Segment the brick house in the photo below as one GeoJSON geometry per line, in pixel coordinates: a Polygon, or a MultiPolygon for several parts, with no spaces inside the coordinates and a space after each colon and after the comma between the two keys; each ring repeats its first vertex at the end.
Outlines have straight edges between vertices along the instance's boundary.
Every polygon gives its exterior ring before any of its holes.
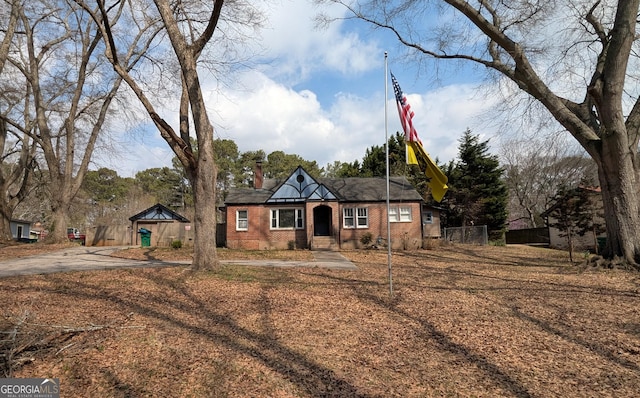
{"type": "MultiPolygon", "coordinates": [[[[375,244],[380,236],[386,242],[387,232],[386,180],[382,178],[313,178],[300,166],[285,180],[264,179],[259,165],[255,174],[254,188],[232,188],[226,197],[223,212],[225,220],[226,244],[227,248],[258,249],[286,249],[291,247],[317,249],[350,249],[363,247],[361,240],[363,235],[370,234],[375,244]]],[[[393,249],[413,249],[422,247],[423,237],[440,237],[439,212],[436,208],[423,208],[423,201],[420,195],[404,177],[391,177],[389,186],[391,231],[391,241],[393,249]]]]}

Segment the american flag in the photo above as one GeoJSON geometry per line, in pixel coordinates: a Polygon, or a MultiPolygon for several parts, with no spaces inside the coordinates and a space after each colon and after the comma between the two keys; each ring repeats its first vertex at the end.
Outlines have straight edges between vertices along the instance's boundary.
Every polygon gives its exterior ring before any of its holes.
{"type": "Polygon", "coordinates": [[[394,75],[391,72],[391,77],[399,114],[401,123],[405,134],[405,142],[421,142],[413,125],[412,120],[414,113],[411,109],[411,107],[403,93],[394,75]]]}
{"type": "Polygon", "coordinates": [[[391,73],[392,82],[396,98],[397,105],[400,118],[404,131],[405,137],[407,164],[414,164],[424,168],[424,172],[429,179],[429,184],[433,198],[438,202],[440,202],[448,189],[447,183],[448,179],[424,149],[422,144],[413,125],[412,120],[414,114],[403,93],[395,77],[391,73]],[[423,165],[419,165],[418,158],[422,159],[423,165]]]}

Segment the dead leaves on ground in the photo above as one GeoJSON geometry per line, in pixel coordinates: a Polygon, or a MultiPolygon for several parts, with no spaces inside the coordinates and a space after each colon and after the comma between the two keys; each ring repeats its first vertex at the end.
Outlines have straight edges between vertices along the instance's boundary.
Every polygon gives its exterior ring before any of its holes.
{"type": "Polygon", "coordinates": [[[583,270],[568,265],[566,253],[523,247],[457,247],[426,251],[393,253],[392,266],[394,297],[389,297],[387,252],[371,251],[343,252],[359,267],[358,271],[340,271],[315,268],[282,269],[228,266],[217,272],[185,273],[183,268],[115,270],[8,278],[0,280],[0,305],[6,317],[30,310],[32,325],[118,325],[138,327],[110,327],[75,334],[60,344],[67,349],[33,352],[33,361],[21,365],[14,375],[21,377],[60,377],[64,396],[267,396],[271,397],[320,396],[404,397],[415,396],[633,396],[640,388],[640,300],[637,274],[619,271],[583,270]]]}

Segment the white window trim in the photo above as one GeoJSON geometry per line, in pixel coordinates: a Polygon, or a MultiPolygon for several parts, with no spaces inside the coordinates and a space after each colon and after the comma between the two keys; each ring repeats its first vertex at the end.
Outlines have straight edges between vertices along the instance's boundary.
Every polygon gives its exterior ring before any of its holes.
{"type": "Polygon", "coordinates": [[[346,229],[354,229],[355,227],[355,223],[354,208],[343,208],[343,228],[346,229]],[[351,220],[351,225],[347,225],[347,219],[351,220]],[[348,211],[350,211],[351,215],[347,215],[348,211]]]}
{"type": "Polygon", "coordinates": [[[412,210],[413,210],[411,206],[399,206],[399,210],[400,222],[412,222],[413,220],[412,210]],[[409,216],[408,217],[408,218],[405,217],[409,216]]]}
{"type": "Polygon", "coordinates": [[[368,208],[366,207],[344,207],[343,210],[343,229],[365,229],[369,228],[368,219],[369,221],[368,208]],[[348,219],[352,220],[353,225],[347,225],[345,221],[348,219]],[[362,219],[366,220],[364,225],[360,225],[359,222],[362,219]],[[365,215],[360,215],[360,211],[364,211],[365,215]],[[347,211],[351,211],[351,215],[347,215],[347,211]]]}
{"type": "Polygon", "coordinates": [[[390,222],[397,223],[409,223],[413,221],[413,210],[412,206],[394,206],[389,208],[389,212],[388,217],[390,222]],[[408,218],[402,218],[407,216],[408,214],[408,218]],[[403,214],[403,209],[405,211],[403,214]]]}
{"type": "Polygon", "coordinates": [[[423,211],[423,224],[433,224],[433,212],[431,211],[423,211]]]}
{"type": "Polygon", "coordinates": [[[247,231],[248,229],[248,220],[249,216],[248,213],[248,209],[238,209],[240,210],[236,210],[236,231],[247,231]],[[246,212],[246,218],[241,220],[239,212],[240,213],[241,212],[246,212]],[[240,228],[240,221],[243,220],[246,222],[246,227],[242,228],[241,226],[240,228]]]}
{"type": "Polygon", "coordinates": [[[304,208],[276,208],[270,210],[270,217],[269,222],[270,230],[295,230],[304,229],[304,208]],[[294,210],[294,227],[279,227],[279,211],[281,210],[294,210]],[[278,224],[278,226],[273,226],[274,217],[278,224]]]}
{"type": "Polygon", "coordinates": [[[362,208],[356,208],[356,228],[367,228],[369,227],[368,222],[369,217],[368,216],[368,208],[364,207],[360,207],[362,208]],[[365,223],[364,224],[360,224],[360,219],[364,219],[365,223]],[[364,215],[360,215],[361,211],[365,214],[364,215]]]}

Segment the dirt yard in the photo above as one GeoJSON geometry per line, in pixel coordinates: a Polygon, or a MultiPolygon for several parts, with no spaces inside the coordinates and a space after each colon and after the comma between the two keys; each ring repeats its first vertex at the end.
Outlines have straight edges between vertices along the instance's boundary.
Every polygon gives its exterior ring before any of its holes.
{"type": "MultiPolygon", "coordinates": [[[[521,246],[497,247],[454,246],[425,251],[393,253],[392,263],[394,295],[390,297],[386,251],[355,251],[342,253],[358,266],[359,271],[340,271],[315,268],[282,269],[227,266],[216,272],[191,273],[184,267],[66,273],[0,279],[0,325],[4,333],[0,347],[0,376],[61,378],[61,397],[320,397],[634,397],[640,389],[640,273],[615,270],[603,270],[570,266],[567,253],[521,246]]],[[[305,251],[259,253],[220,251],[223,258],[297,257],[310,255],[305,251]]],[[[189,256],[188,252],[133,249],[120,255],[137,258],[189,256]]]]}

